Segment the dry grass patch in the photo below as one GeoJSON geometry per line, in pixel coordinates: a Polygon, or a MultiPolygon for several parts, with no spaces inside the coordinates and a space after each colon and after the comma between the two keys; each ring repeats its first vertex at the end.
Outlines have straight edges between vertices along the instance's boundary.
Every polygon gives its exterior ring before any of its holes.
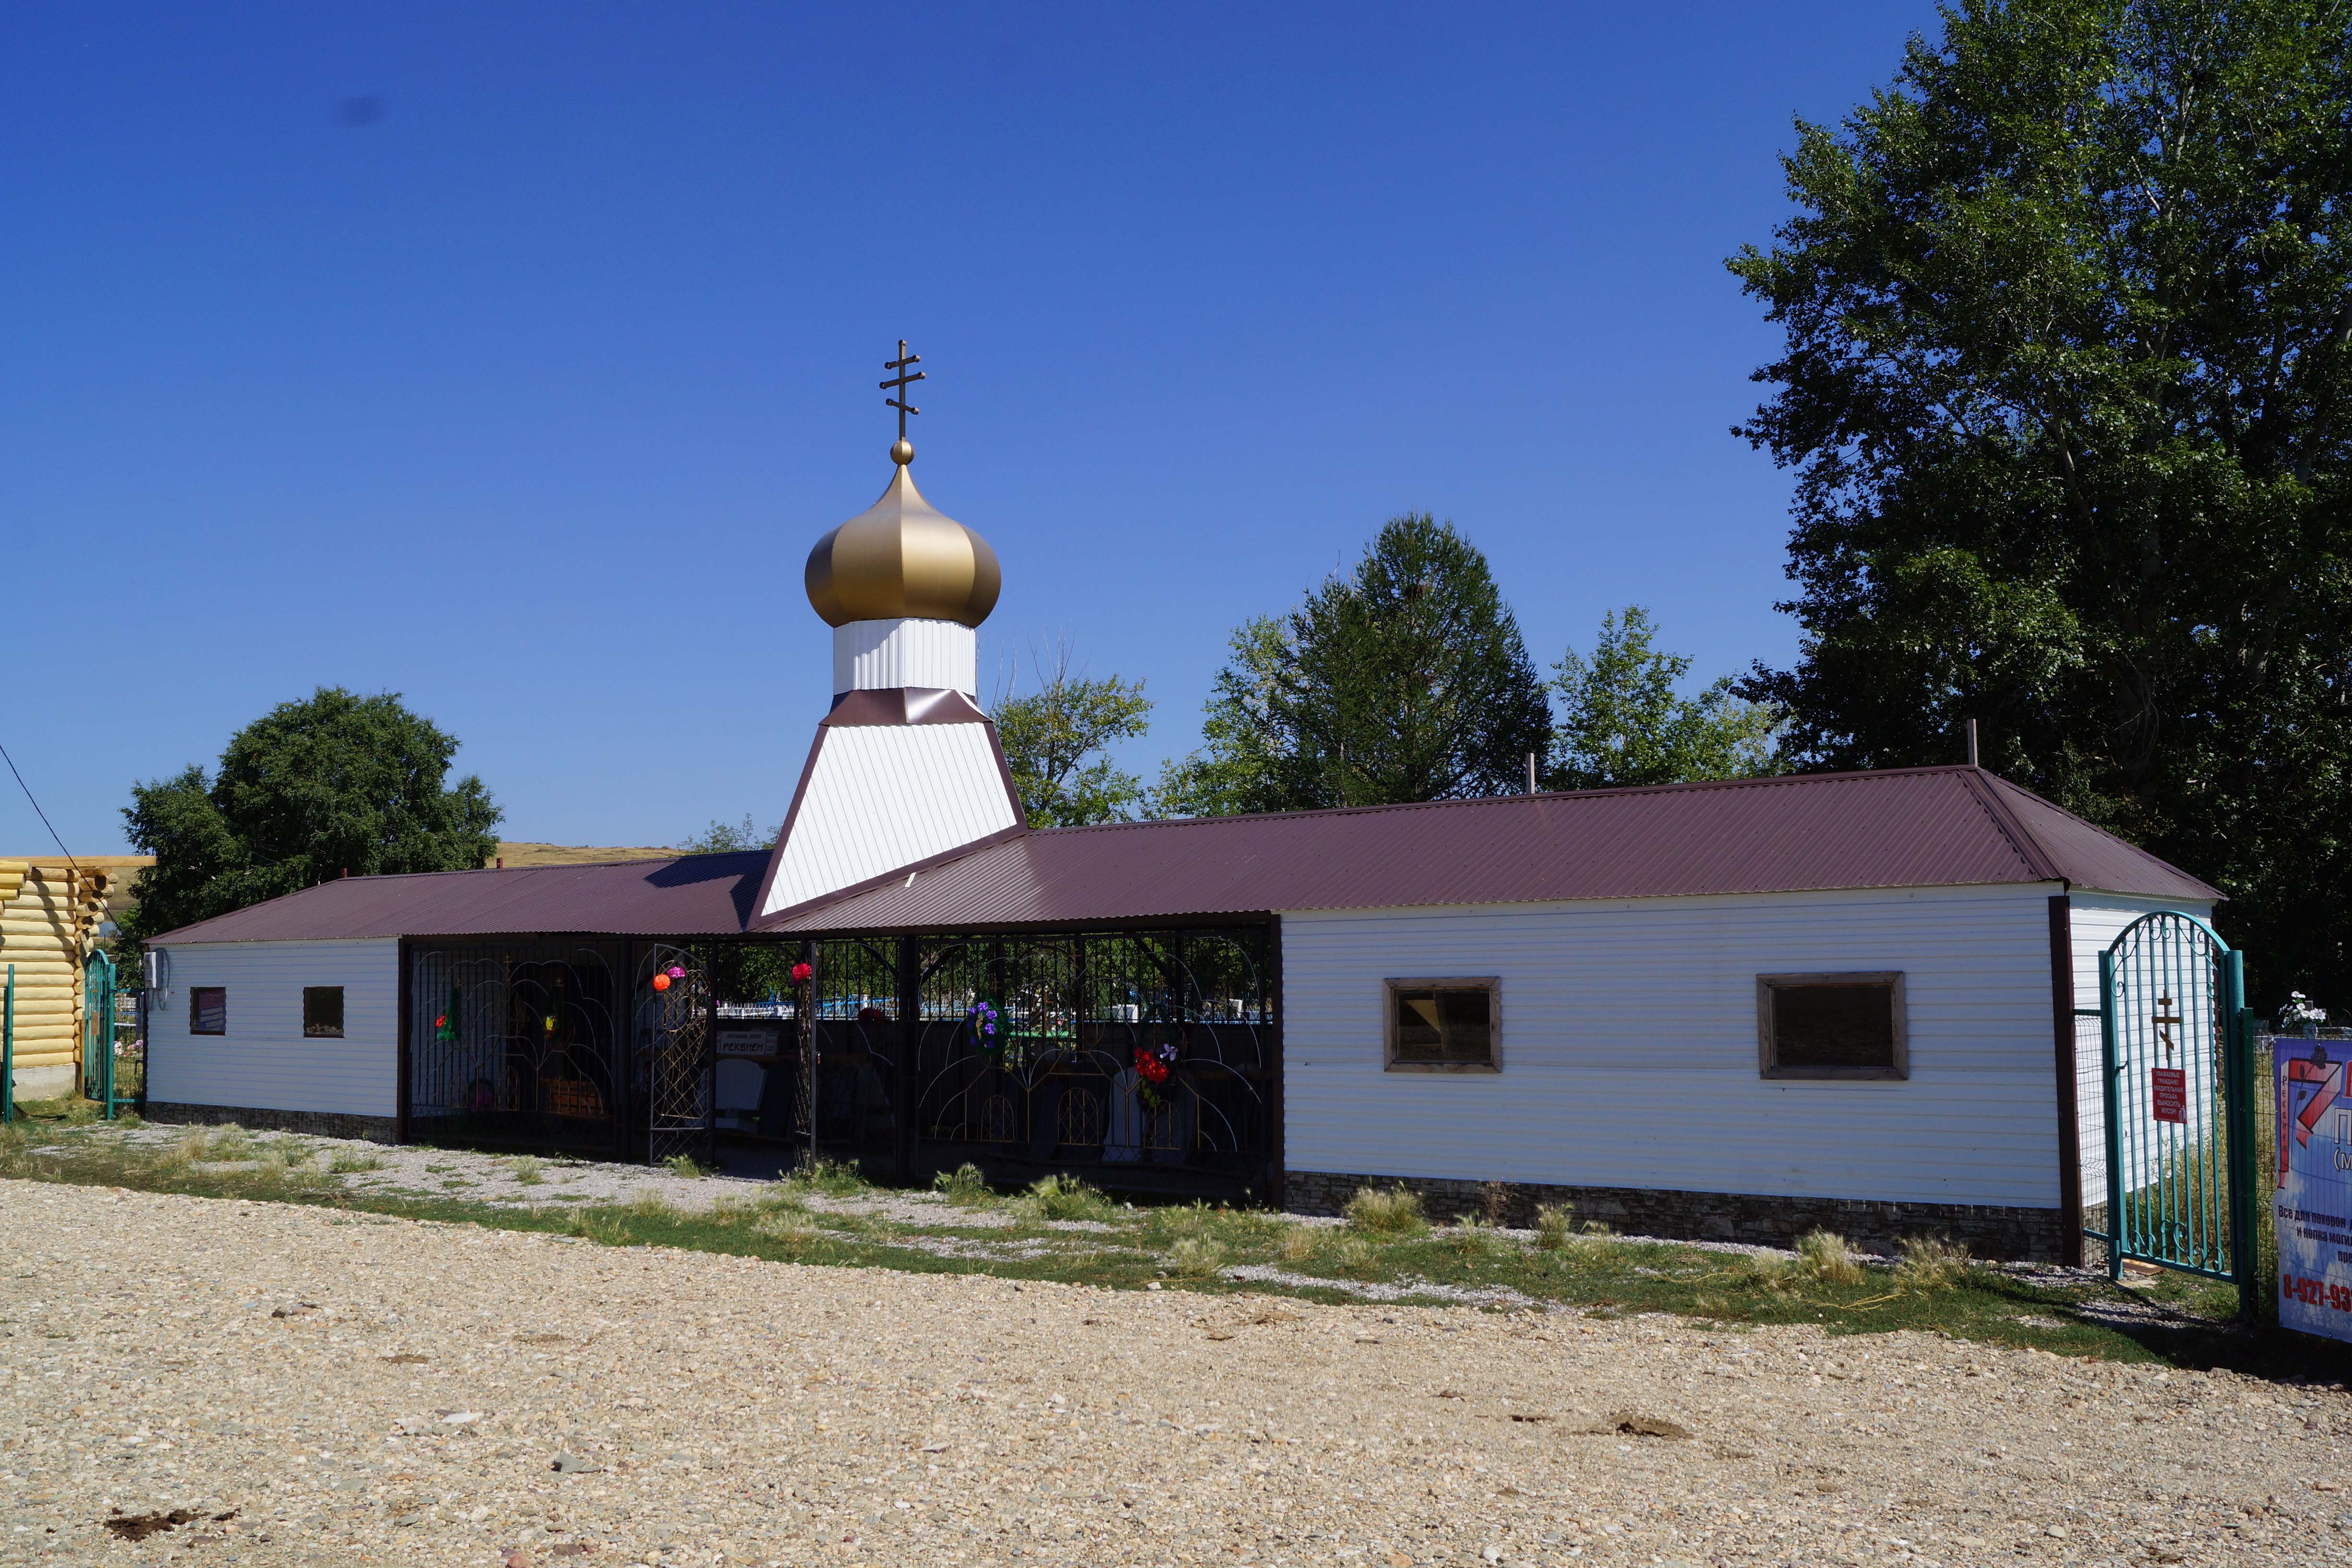
{"type": "Polygon", "coordinates": [[[1359,1233],[1393,1238],[1425,1234],[1430,1228],[1419,1195],[1401,1186],[1383,1191],[1368,1186],[1359,1190],[1343,1209],[1349,1229],[1359,1233]]]}
{"type": "Polygon", "coordinates": [[[777,1208],[763,1214],[752,1222],[751,1228],[758,1236],[779,1246],[789,1255],[797,1256],[812,1249],[821,1243],[824,1236],[814,1217],[803,1210],[777,1208]]]}
{"type": "Polygon", "coordinates": [[[1181,1279],[1202,1280],[1216,1277],[1223,1270],[1227,1258],[1225,1249],[1218,1241],[1203,1236],[1186,1236],[1178,1239],[1167,1254],[1167,1261],[1171,1272],[1181,1279]]]}
{"type": "Polygon", "coordinates": [[[1968,1248],[1941,1238],[1910,1237],[1900,1241],[1900,1256],[1893,1270],[1896,1285],[1917,1293],[1953,1288],[1967,1281],[1975,1265],[1968,1248]]]}
{"type": "Polygon", "coordinates": [[[1832,1285],[1847,1285],[1858,1282],[1864,1276],[1863,1265],[1845,1238],[1823,1229],[1816,1229],[1802,1236],[1797,1243],[1795,1269],[1812,1279],[1832,1285]]]}
{"type": "Polygon", "coordinates": [[[1476,1216],[1464,1216],[1445,1239],[1447,1244],[1456,1256],[1466,1261],[1495,1259],[1516,1249],[1510,1239],[1500,1234],[1497,1227],[1476,1216]]]}
{"type": "Polygon", "coordinates": [[[1278,1256],[1283,1261],[1295,1264],[1309,1261],[1321,1251],[1322,1239],[1318,1232],[1318,1228],[1301,1225],[1291,1225],[1282,1235],[1277,1249],[1278,1256]]]}

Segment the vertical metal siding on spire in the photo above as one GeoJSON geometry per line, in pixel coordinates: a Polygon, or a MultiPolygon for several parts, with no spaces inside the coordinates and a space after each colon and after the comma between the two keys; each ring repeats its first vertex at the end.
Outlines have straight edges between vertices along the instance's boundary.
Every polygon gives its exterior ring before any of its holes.
{"type": "Polygon", "coordinates": [[[765,912],[788,907],[1013,827],[1015,820],[986,727],[979,724],[848,726],[826,728],[783,851],[765,912]]]}

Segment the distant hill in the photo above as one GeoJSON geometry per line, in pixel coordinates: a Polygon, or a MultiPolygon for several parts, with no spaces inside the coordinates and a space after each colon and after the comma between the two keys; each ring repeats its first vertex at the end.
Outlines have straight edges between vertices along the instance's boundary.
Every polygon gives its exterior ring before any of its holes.
{"type": "Polygon", "coordinates": [[[508,869],[539,866],[594,863],[622,861],[666,859],[676,857],[681,852],[670,847],[576,847],[536,842],[502,841],[498,844],[497,854],[508,869]]]}

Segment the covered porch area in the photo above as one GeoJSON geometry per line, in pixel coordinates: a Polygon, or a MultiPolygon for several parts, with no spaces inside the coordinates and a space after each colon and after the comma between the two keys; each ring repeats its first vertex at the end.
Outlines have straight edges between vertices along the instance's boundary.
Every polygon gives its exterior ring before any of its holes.
{"type": "Polygon", "coordinates": [[[1237,1202],[1276,1200],[1282,1156],[1278,946],[1271,917],[1166,925],[1124,925],[953,932],[856,932],[672,939],[549,935],[403,945],[402,1139],[657,1162],[678,1157],[749,1175],[820,1159],[856,1166],[871,1180],[916,1185],[969,1163],[1000,1185],[1067,1173],[1107,1190],[1237,1202]]]}

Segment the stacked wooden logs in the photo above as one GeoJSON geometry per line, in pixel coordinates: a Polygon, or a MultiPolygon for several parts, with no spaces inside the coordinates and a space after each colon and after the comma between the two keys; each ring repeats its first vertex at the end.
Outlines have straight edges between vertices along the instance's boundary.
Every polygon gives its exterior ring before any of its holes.
{"type": "Polygon", "coordinates": [[[0,861],[0,975],[13,967],[15,974],[14,1062],[18,1071],[78,1064],[85,996],[84,964],[97,945],[115,873],[103,869],[80,867],[60,861],[0,861]]]}

